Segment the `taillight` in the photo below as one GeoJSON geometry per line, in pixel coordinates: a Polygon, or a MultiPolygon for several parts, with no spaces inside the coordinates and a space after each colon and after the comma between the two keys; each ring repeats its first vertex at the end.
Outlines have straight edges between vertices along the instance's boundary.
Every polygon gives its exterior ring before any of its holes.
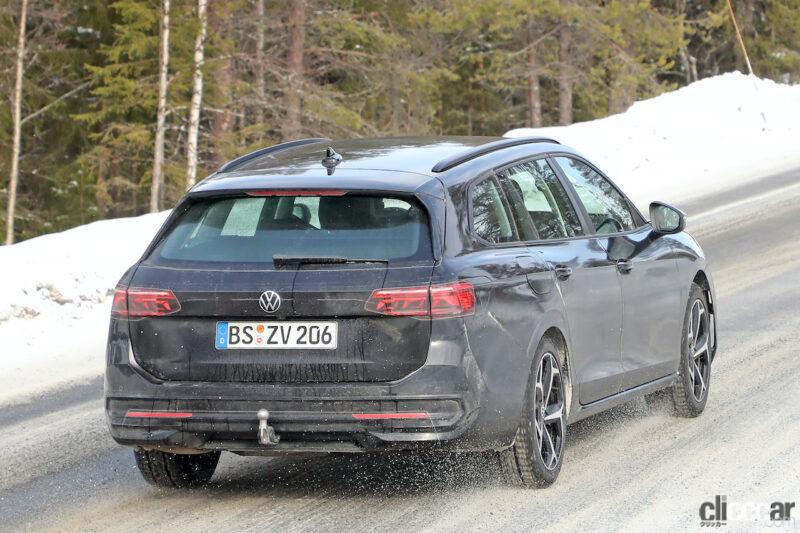
{"type": "Polygon", "coordinates": [[[119,318],[125,318],[128,316],[127,299],[127,289],[123,288],[117,287],[114,293],[111,312],[112,317],[119,318]]]}
{"type": "Polygon", "coordinates": [[[426,287],[416,287],[381,289],[374,290],[365,305],[365,310],[385,315],[400,316],[444,318],[466,316],[474,313],[475,305],[474,287],[468,282],[460,281],[451,284],[433,285],[426,287]]]}
{"type": "Polygon", "coordinates": [[[170,315],[178,312],[182,307],[172,291],[161,289],[127,288],[116,288],[114,295],[111,314],[116,318],[134,318],[153,317],[170,315]]]}
{"type": "Polygon", "coordinates": [[[431,286],[431,315],[434,317],[461,316],[470,315],[474,312],[475,306],[475,300],[474,287],[468,282],[464,281],[460,281],[452,284],[431,286]]]}
{"type": "Polygon", "coordinates": [[[408,288],[376,289],[372,293],[365,305],[366,310],[386,315],[395,316],[430,316],[430,291],[429,287],[414,287],[408,288]]]}

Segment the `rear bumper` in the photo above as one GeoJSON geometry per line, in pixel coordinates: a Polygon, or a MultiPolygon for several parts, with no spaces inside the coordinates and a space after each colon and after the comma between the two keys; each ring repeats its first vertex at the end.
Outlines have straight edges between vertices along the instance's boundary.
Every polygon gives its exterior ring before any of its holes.
{"type": "Polygon", "coordinates": [[[119,444],[176,449],[223,450],[255,454],[302,452],[353,452],[397,448],[413,448],[452,442],[467,431],[477,411],[466,404],[463,398],[453,396],[423,399],[331,399],[306,401],[279,399],[251,400],[152,400],[107,398],[106,408],[112,435],[119,444]],[[257,439],[259,422],[256,415],[259,409],[268,409],[269,424],[281,439],[275,445],[261,445],[257,439]],[[162,413],[176,414],[185,418],[152,417],[162,413]]]}
{"type": "Polygon", "coordinates": [[[106,414],[112,438],[123,445],[176,450],[226,450],[244,454],[267,455],[301,452],[355,452],[400,449],[438,448],[457,451],[499,449],[509,444],[517,420],[498,416],[474,360],[462,351],[457,358],[428,363],[402,380],[385,383],[292,384],[183,382],[159,382],[125,358],[111,356],[106,372],[106,414]],[[265,408],[269,413],[269,424],[281,439],[277,445],[259,444],[257,411],[265,408]],[[167,418],[153,413],[181,413],[182,418],[167,418]]]}

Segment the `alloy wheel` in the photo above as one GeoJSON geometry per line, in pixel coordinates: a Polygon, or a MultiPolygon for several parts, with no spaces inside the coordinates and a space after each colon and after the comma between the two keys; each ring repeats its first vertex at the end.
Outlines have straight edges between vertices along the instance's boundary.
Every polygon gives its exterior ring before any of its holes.
{"type": "Polygon", "coordinates": [[[708,381],[710,369],[709,332],[709,317],[705,306],[702,300],[696,299],[693,303],[690,311],[687,332],[687,352],[688,374],[691,390],[696,401],[701,402],[708,391],[708,381]]]}
{"type": "Polygon", "coordinates": [[[555,356],[550,352],[545,352],[542,356],[537,369],[534,399],[534,427],[539,454],[547,470],[553,470],[559,463],[563,450],[565,430],[564,409],[564,390],[563,383],[555,356]]]}

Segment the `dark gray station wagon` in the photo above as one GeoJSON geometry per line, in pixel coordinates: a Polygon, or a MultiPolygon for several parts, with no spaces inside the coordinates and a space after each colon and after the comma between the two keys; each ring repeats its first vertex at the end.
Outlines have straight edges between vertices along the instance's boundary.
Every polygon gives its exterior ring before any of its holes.
{"type": "Polygon", "coordinates": [[[563,463],[568,424],[643,394],[670,387],[677,415],[698,416],[707,402],[711,364],[716,348],[713,289],[702,250],[684,230],[684,214],[663,203],[650,205],[649,222],[598,168],[572,149],[545,138],[500,139],[471,137],[367,139],[337,142],[321,139],[294,141],[259,150],[228,163],[188,192],[140,259],[121,279],[114,298],[108,343],[105,405],[112,436],[121,444],[133,447],[139,468],[147,481],[161,486],[193,486],[211,479],[222,450],[247,455],[395,450],[495,451],[510,479],[530,487],[553,483],[563,463]]]}

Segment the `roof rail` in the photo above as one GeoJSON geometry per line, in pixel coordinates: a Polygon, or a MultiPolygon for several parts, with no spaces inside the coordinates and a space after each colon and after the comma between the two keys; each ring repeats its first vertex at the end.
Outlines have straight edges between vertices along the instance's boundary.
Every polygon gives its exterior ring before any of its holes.
{"type": "Polygon", "coordinates": [[[451,156],[440,161],[430,170],[437,173],[446,171],[468,161],[495,151],[526,144],[537,143],[549,143],[560,144],[554,139],[543,137],[524,137],[520,138],[513,138],[503,139],[487,143],[461,153],[451,156]]]}
{"type": "Polygon", "coordinates": [[[259,149],[234,159],[223,164],[216,172],[222,173],[231,171],[242,164],[250,160],[263,155],[274,153],[293,148],[309,144],[328,142],[331,140],[325,138],[310,138],[306,139],[296,140],[282,143],[259,149]]]}

